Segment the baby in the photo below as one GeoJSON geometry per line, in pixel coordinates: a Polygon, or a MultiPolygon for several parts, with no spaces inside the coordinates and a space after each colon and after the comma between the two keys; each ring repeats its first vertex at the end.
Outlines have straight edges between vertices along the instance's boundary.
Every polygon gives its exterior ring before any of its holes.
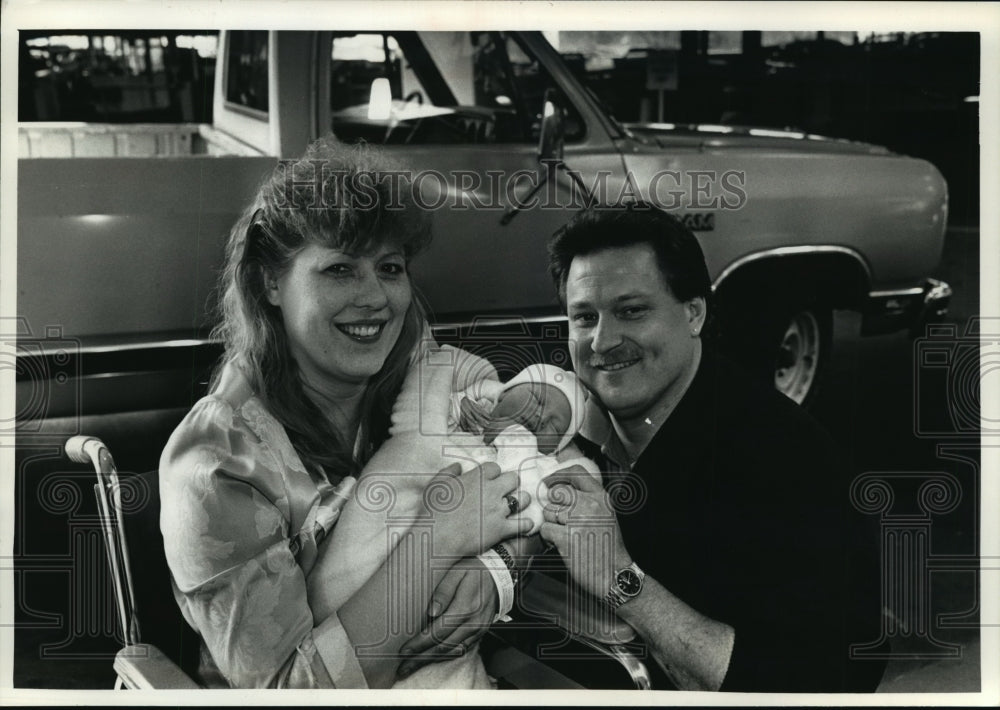
{"type": "Polygon", "coordinates": [[[472,433],[482,432],[484,447],[469,449],[476,463],[496,462],[503,471],[517,471],[520,478],[520,490],[530,493],[530,505],[519,514],[532,520],[531,534],[536,533],[543,521],[542,510],[548,502],[548,489],[543,479],[558,470],[577,464],[599,479],[600,473],[596,465],[582,455],[572,440],[581,427],[586,395],[575,374],[549,364],[534,364],[528,366],[503,385],[491,380],[480,380],[467,390],[453,395],[448,425],[452,432],[459,428],[472,433]]]}
{"type": "MultiPolygon", "coordinates": [[[[336,572],[335,607],[350,598],[389,556],[393,529],[405,524],[421,506],[425,487],[438,470],[458,460],[464,473],[482,462],[495,462],[504,470],[520,472],[520,488],[530,493],[531,502],[521,514],[531,518],[533,534],[541,524],[548,489],[541,479],[560,468],[579,463],[599,478],[597,466],[583,457],[571,442],[581,423],[584,392],[573,374],[549,365],[531,365],[504,385],[500,383],[495,369],[486,360],[447,345],[439,350],[423,353],[412,366],[393,409],[390,435],[420,432],[419,440],[427,444],[408,452],[405,460],[392,460],[379,449],[365,470],[328,541],[328,561],[336,572]]],[[[462,657],[429,664],[397,683],[394,688],[490,688],[490,684],[476,647],[462,657]]]]}

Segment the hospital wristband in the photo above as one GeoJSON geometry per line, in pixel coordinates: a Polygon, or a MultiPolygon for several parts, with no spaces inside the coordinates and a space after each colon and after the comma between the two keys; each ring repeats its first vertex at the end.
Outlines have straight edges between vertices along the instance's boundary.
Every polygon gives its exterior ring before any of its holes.
{"type": "Polygon", "coordinates": [[[498,610],[493,622],[501,621],[506,622],[511,621],[509,614],[513,607],[514,593],[514,582],[507,564],[493,548],[479,555],[478,558],[490,573],[498,592],[499,600],[498,610]]]}

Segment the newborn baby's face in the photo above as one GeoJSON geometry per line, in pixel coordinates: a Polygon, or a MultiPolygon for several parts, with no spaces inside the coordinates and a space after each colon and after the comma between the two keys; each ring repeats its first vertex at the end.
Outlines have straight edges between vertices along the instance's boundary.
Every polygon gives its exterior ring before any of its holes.
{"type": "Polygon", "coordinates": [[[555,452],[561,439],[568,429],[572,420],[570,403],[564,393],[554,386],[537,383],[522,383],[504,391],[501,395],[491,415],[491,420],[484,433],[484,440],[487,444],[491,443],[497,434],[513,424],[519,424],[535,434],[539,453],[550,454],[555,452]]]}

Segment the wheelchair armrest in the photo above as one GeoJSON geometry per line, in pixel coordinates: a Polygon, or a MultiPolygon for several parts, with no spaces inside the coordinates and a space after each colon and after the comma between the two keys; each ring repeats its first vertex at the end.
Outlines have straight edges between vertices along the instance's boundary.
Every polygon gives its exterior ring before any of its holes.
{"type": "Polygon", "coordinates": [[[602,601],[578,591],[557,578],[536,571],[528,574],[518,592],[514,623],[493,625],[489,635],[510,647],[494,654],[488,661],[489,672],[501,683],[516,688],[564,688],[651,689],[652,679],[644,662],[645,652],[634,629],[614,615],[602,601]]]}
{"type": "Polygon", "coordinates": [[[636,639],[636,632],[627,623],[621,620],[600,601],[545,574],[536,572],[527,576],[519,592],[520,607],[526,612],[549,620],[575,637],[592,641],[608,646],[615,646],[632,642],[636,639]]]}
{"type": "Polygon", "coordinates": [[[114,661],[114,669],[126,688],[133,689],[197,689],[201,687],[187,675],[172,661],[157,648],[148,644],[134,644],[121,649],[117,654],[114,661]]]}
{"type": "Polygon", "coordinates": [[[497,649],[483,654],[485,666],[488,674],[497,680],[500,688],[529,689],[585,689],[585,687],[541,661],[510,645],[504,644],[497,649]]]}

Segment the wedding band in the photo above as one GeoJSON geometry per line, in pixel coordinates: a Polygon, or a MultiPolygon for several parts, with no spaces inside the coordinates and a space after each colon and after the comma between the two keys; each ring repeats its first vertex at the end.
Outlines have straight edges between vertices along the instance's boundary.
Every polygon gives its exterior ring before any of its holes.
{"type": "Polygon", "coordinates": [[[503,497],[507,504],[509,510],[509,514],[513,515],[519,512],[519,501],[517,497],[512,494],[507,494],[503,497]]]}

